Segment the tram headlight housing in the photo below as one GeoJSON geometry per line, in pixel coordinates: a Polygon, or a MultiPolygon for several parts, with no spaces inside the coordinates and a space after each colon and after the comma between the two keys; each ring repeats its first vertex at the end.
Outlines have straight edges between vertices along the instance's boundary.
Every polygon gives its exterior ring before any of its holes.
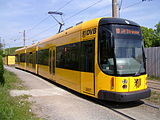
{"type": "Polygon", "coordinates": [[[122,79],[123,86],[122,87],[123,89],[127,89],[127,85],[126,85],[128,82],[128,80],[124,79],[123,81],[122,79]]]}
{"type": "Polygon", "coordinates": [[[128,82],[125,78],[122,82],[123,84],[127,84],[128,82]]]}

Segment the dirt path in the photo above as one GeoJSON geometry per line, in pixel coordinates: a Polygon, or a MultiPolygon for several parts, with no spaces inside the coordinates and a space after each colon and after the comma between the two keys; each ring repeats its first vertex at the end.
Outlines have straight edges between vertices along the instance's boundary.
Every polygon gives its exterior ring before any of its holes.
{"type": "Polygon", "coordinates": [[[30,100],[33,101],[32,112],[36,114],[39,117],[43,118],[47,120],[124,120],[125,118],[118,114],[105,107],[96,104],[82,98],[78,97],[77,96],[58,87],[44,80],[43,79],[31,74],[14,68],[8,67],[5,66],[6,69],[10,71],[15,73],[23,82],[24,80],[24,85],[28,87],[28,90],[13,90],[10,92],[12,96],[15,96],[24,94],[31,95],[30,100]]]}
{"type": "MultiPolygon", "coordinates": [[[[30,99],[28,100],[33,101],[32,112],[36,114],[38,117],[43,118],[47,120],[121,120],[128,119],[113,111],[108,108],[101,105],[95,104],[95,103],[75,95],[61,88],[56,86],[41,78],[29,73],[13,68],[4,66],[6,69],[13,72],[23,81],[24,81],[24,85],[28,87],[28,90],[13,90],[10,92],[12,96],[16,96],[24,94],[31,95],[30,99]]],[[[137,120],[159,120],[160,116],[160,110],[157,110],[153,108],[145,106],[144,104],[136,106],[127,104],[129,103],[122,103],[121,102],[120,107],[114,109],[132,117],[136,119],[137,120]]]]}

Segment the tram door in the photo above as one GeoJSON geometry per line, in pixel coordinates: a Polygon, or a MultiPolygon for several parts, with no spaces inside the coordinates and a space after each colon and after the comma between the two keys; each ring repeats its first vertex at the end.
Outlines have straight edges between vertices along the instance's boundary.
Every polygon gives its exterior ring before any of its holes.
{"type": "Polygon", "coordinates": [[[54,81],[55,81],[54,77],[55,73],[55,48],[53,47],[52,46],[49,50],[49,65],[50,79],[54,81]]]}
{"type": "Polygon", "coordinates": [[[94,55],[95,51],[94,53],[95,47],[95,39],[90,39],[92,40],[87,40],[82,42],[81,47],[81,62],[80,64],[82,73],[81,71],[81,88],[83,93],[92,94],[90,95],[95,95],[95,81],[94,66],[94,57],[95,59],[94,55]]]}

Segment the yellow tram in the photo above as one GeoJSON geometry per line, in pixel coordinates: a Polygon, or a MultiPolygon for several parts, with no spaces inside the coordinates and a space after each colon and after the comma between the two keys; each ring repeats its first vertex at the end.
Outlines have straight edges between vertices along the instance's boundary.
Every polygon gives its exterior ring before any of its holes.
{"type": "Polygon", "coordinates": [[[15,67],[26,70],[26,47],[22,48],[20,48],[15,51],[16,53],[15,58],[16,56],[15,61],[15,67]]]}
{"type": "Polygon", "coordinates": [[[23,69],[37,74],[47,78],[76,91],[99,99],[121,102],[133,101],[149,97],[152,91],[147,87],[145,57],[141,32],[140,27],[137,23],[125,19],[117,18],[98,18],[77,25],[71,28],[57,34],[45,40],[43,40],[36,44],[23,48],[16,50],[16,68],[23,69]]]}
{"type": "Polygon", "coordinates": [[[15,64],[15,56],[13,55],[8,55],[6,56],[5,56],[3,60],[5,65],[12,66],[16,65],[15,64]]]}

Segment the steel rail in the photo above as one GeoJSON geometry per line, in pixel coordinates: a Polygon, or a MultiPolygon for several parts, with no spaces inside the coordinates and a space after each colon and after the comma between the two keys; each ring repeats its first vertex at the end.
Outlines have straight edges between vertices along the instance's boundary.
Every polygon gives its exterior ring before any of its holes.
{"type": "Polygon", "coordinates": [[[98,99],[94,101],[101,105],[106,107],[116,113],[124,117],[129,119],[130,120],[136,120],[136,118],[130,116],[124,113],[117,110],[106,104],[100,100],[99,101],[98,99]]]}

